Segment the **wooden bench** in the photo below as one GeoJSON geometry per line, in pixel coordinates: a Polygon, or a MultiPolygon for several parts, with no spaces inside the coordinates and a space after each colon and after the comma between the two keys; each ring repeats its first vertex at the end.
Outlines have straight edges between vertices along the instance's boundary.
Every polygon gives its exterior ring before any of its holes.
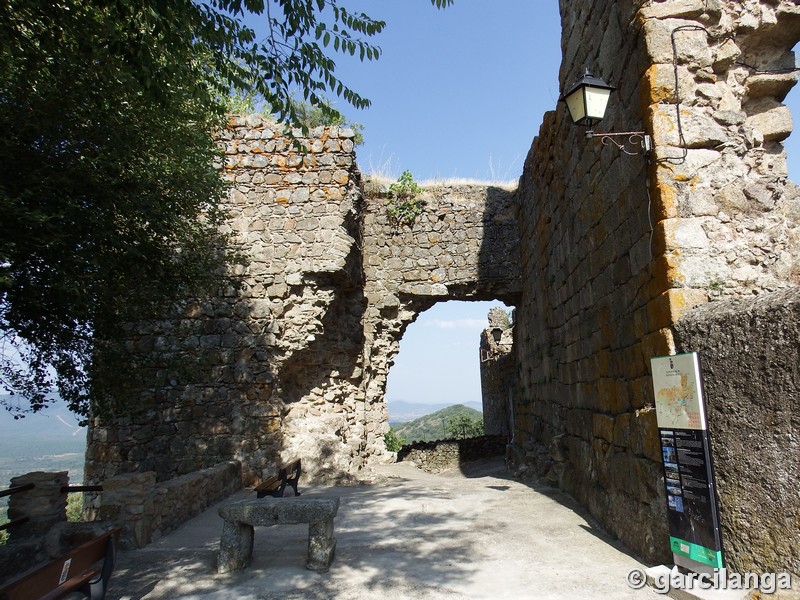
{"type": "Polygon", "coordinates": [[[254,488],[257,494],[257,498],[263,498],[266,496],[279,497],[283,497],[287,483],[294,491],[294,495],[299,496],[298,486],[299,478],[301,474],[301,459],[296,459],[279,469],[278,474],[270,477],[254,488]]]}
{"type": "Polygon", "coordinates": [[[102,600],[105,596],[107,585],[114,567],[116,555],[116,545],[121,529],[117,527],[75,548],[66,554],[9,583],[0,589],[0,600],[56,600],[71,592],[79,592],[91,600],[102,600]]]}

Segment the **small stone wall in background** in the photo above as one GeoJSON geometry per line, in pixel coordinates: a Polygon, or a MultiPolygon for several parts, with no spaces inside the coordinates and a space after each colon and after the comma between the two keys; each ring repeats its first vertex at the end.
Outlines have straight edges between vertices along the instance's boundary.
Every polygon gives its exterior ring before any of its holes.
{"type": "Polygon", "coordinates": [[[431,473],[439,473],[457,467],[464,462],[476,460],[481,458],[505,454],[508,441],[508,436],[482,436],[480,437],[457,440],[444,440],[429,442],[417,442],[403,447],[398,453],[398,462],[412,462],[421,470],[431,473]]]}

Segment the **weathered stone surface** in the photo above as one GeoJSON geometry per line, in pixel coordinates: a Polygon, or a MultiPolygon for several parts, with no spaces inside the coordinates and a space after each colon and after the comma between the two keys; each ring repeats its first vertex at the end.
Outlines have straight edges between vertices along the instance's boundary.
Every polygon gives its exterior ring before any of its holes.
{"type": "Polygon", "coordinates": [[[675,325],[677,349],[684,352],[695,351],[700,353],[718,488],[724,547],[728,567],[739,571],[800,573],[800,529],[786,525],[800,522],[800,502],[795,483],[800,480],[800,439],[797,434],[800,399],[797,387],[800,376],[800,291],[793,289],[748,299],[735,299],[707,304],[687,314],[675,325]]]}
{"type": "Polygon", "coordinates": [[[223,519],[251,525],[262,525],[316,523],[330,520],[335,517],[338,511],[339,503],[339,497],[321,498],[304,498],[298,497],[276,498],[267,497],[262,499],[252,500],[244,500],[224,505],[218,509],[219,514],[223,519]]]}
{"type": "Polygon", "coordinates": [[[789,108],[772,99],[763,99],[750,104],[746,107],[750,116],[745,120],[744,128],[752,130],[753,139],[764,141],[780,141],[788,137],[792,130],[792,117],[789,108]]]}
{"type": "Polygon", "coordinates": [[[24,486],[30,484],[34,485],[32,489],[14,494],[10,496],[7,515],[10,520],[28,517],[29,521],[24,523],[13,525],[8,531],[13,541],[39,537],[44,534],[57,524],[66,521],[66,508],[67,496],[61,492],[61,487],[69,485],[69,477],[66,471],[60,472],[34,472],[12,478],[10,487],[24,486]]]}
{"type": "Polygon", "coordinates": [[[481,333],[479,348],[480,358],[481,392],[483,409],[484,431],[485,435],[501,435],[510,437],[512,428],[511,410],[516,384],[516,359],[513,342],[513,324],[506,310],[499,308],[492,308],[488,314],[489,326],[481,333]],[[500,339],[495,341],[494,332],[499,332],[500,339]]]}
{"type": "MultiPolygon", "coordinates": [[[[759,72],[736,61],[755,62],[758,70],[793,64],[791,50],[799,38],[795,2],[672,1],[638,4],[561,0],[564,59],[559,77],[564,90],[586,66],[586,56],[596,56],[590,68],[620,90],[599,130],[653,132],[655,147],[649,162],[582,140],[562,107],[547,115],[526,161],[519,190],[523,289],[514,329],[518,371],[512,454],[520,476],[538,475],[570,492],[627,545],[651,560],[668,560],[663,486],[660,475],[660,449],[654,413],[649,358],[679,351],[672,325],[694,314],[695,306],[730,296],[747,297],[797,285],[799,222],[793,210],[798,191],[785,178],[785,155],[780,142],[791,129],[791,120],[781,100],[797,76],[759,72]],[[614,57],[602,50],[606,31],[613,31],[614,57]]],[[[776,553],[762,544],[754,551],[748,541],[756,534],[729,526],[726,554],[738,565],[778,566],[771,558],[781,552],[790,556],[780,566],[797,570],[798,544],[792,535],[783,538],[776,553]]],[[[763,470],[730,456],[727,489],[746,495],[736,487],[763,470]]],[[[793,503],[779,518],[777,506],[765,502],[764,529],[777,538],[779,524],[797,521],[793,503]]],[[[785,458],[768,451],[767,462],[792,481],[785,458]]],[[[768,339],[773,336],[795,339],[794,332],[773,330],[758,346],[770,358],[768,339]]],[[[796,372],[776,395],[799,395],[796,372]]],[[[773,405],[775,393],[764,387],[757,392],[767,407],[773,405]]],[[[769,486],[776,495],[788,493],[773,481],[769,486]]],[[[708,342],[707,353],[727,355],[708,342]]],[[[765,374],[777,363],[768,360],[762,368],[765,374]]],[[[746,518],[759,521],[749,506],[746,518]]]]}
{"type": "Polygon", "coordinates": [[[334,557],[336,544],[333,521],[338,511],[339,497],[319,498],[266,498],[254,500],[243,500],[220,507],[219,512],[224,521],[221,535],[217,569],[220,574],[245,569],[252,554],[254,534],[253,526],[269,526],[281,524],[309,524],[308,558],[306,567],[317,572],[327,572],[334,557]]]}
{"type": "Polygon", "coordinates": [[[226,147],[225,175],[233,184],[224,232],[231,234],[232,247],[248,260],[234,271],[240,287],[228,286],[215,297],[188,300],[181,313],[159,323],[133,325],[130,346],[142,383],[137,403],[148,407],[135,417],[91,424],[87,475],[92,482],[130,471],[154,471],[161,482],[231,459],[241,460],[243,483],[250,484],[274,473],[277,464],[301,457],[307,480],[352,478],[373,458],[388,459],[383,437],[388,428],[384,395],[387,374],[406,326],[438,300],[500,298],[513,305],[520,290],[519,243],[515,191],[481,184],[425,187],[425,208],[411,226],[393,224],[387,215],[385,186],[377,185],[373,196],[364,196],[349,139],[337,139],[338,128],[318,130],[320,137],[301,140],[311,151],[302,158],[276,131],[275,124],[257,117],[234,118],[222,138],[226,147]]]}
{"type": "Polygon", "coordinates": [[[158,539],[162,536],[203,511],[209,506],[229,496],[242,487],[240,463],[232,461],[220,464],[159,483],[154,471],[118,475],[103,481],[103,493],[85,495],[85,514],[88,519],[122,526],[121,542],[123,546],[142,547],[158,539]]]}

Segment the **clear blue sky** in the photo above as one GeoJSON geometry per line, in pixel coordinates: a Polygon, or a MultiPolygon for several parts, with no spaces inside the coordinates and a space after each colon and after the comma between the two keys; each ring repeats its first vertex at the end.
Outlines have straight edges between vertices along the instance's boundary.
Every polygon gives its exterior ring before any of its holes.
{"type": "Polygon", "coordinates": [[[343,56],[336,59],[340,77],[374,103],[364,111],[353,110],[343,101],[335,102],[338,109],[365,126],[365,144],[356,150],[361,171],[387,173],[395,177],[408,168],[417,180],[460,178],[499,180],[516,180],[545,111],[555,108],[559,93],[557,76],[560,63],[560,26],[556,0],[456,0],[455,5],[439,11],[427,0],[346,0],[345,5],[388,23],[386,29],[374,40],[384,51],[379,61],[362,63],[343,56]]]}

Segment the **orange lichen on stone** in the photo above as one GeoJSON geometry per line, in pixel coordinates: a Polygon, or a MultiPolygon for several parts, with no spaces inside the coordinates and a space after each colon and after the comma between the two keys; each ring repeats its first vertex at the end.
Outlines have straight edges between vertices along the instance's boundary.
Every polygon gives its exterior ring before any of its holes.
{"type": "Polygon", "coordinates": [[[673,101],[674,95],[674,91],[671,83],[672,70],[670,65],[653,64],[644,74],[641,87],[643,108],[650,105],[662,103],[669,103],[673,101]]]}
{"type": "MultiPolygon", "coordinates": [[[[681,287],[684,285],[684,277],[680,270],[680,253],[674,252],[667,255],[665,254],[658,257],[653,261],[653,267],[652,271],[653,277],[647,285],[647,294],[652,300],[669,289],[681,287]]],[[[652,330],[658,327],[658,324],[648,322],[648,330],[652,330]]]]}
{"type": "Polygon", "coordinates": [[[687,312],[696,306],[705,303],[708,298],[705,292],[689,288],[671,288],[649,303],[647,307],[648,313],[648,320],[656,326],[665,327],[673,325],[687,312]]]}
{"type": "Polygon", "coordinates": [[[653,208],[653,216],[656,221],[677,217],[679,215],[677,198],[678,194],[676,188],[668,182],[672,177],[672,172],[659,167],[656,172],[656,183],[652,190],[653,208]]]}
{"type": "Polygon", "coordinates": [[[675,353],[675,346],[672,329],[665,327],[646,336],[642,339],[640,347],[642,354],[646,361],[655,356],[665,356],[675,353]]]}

